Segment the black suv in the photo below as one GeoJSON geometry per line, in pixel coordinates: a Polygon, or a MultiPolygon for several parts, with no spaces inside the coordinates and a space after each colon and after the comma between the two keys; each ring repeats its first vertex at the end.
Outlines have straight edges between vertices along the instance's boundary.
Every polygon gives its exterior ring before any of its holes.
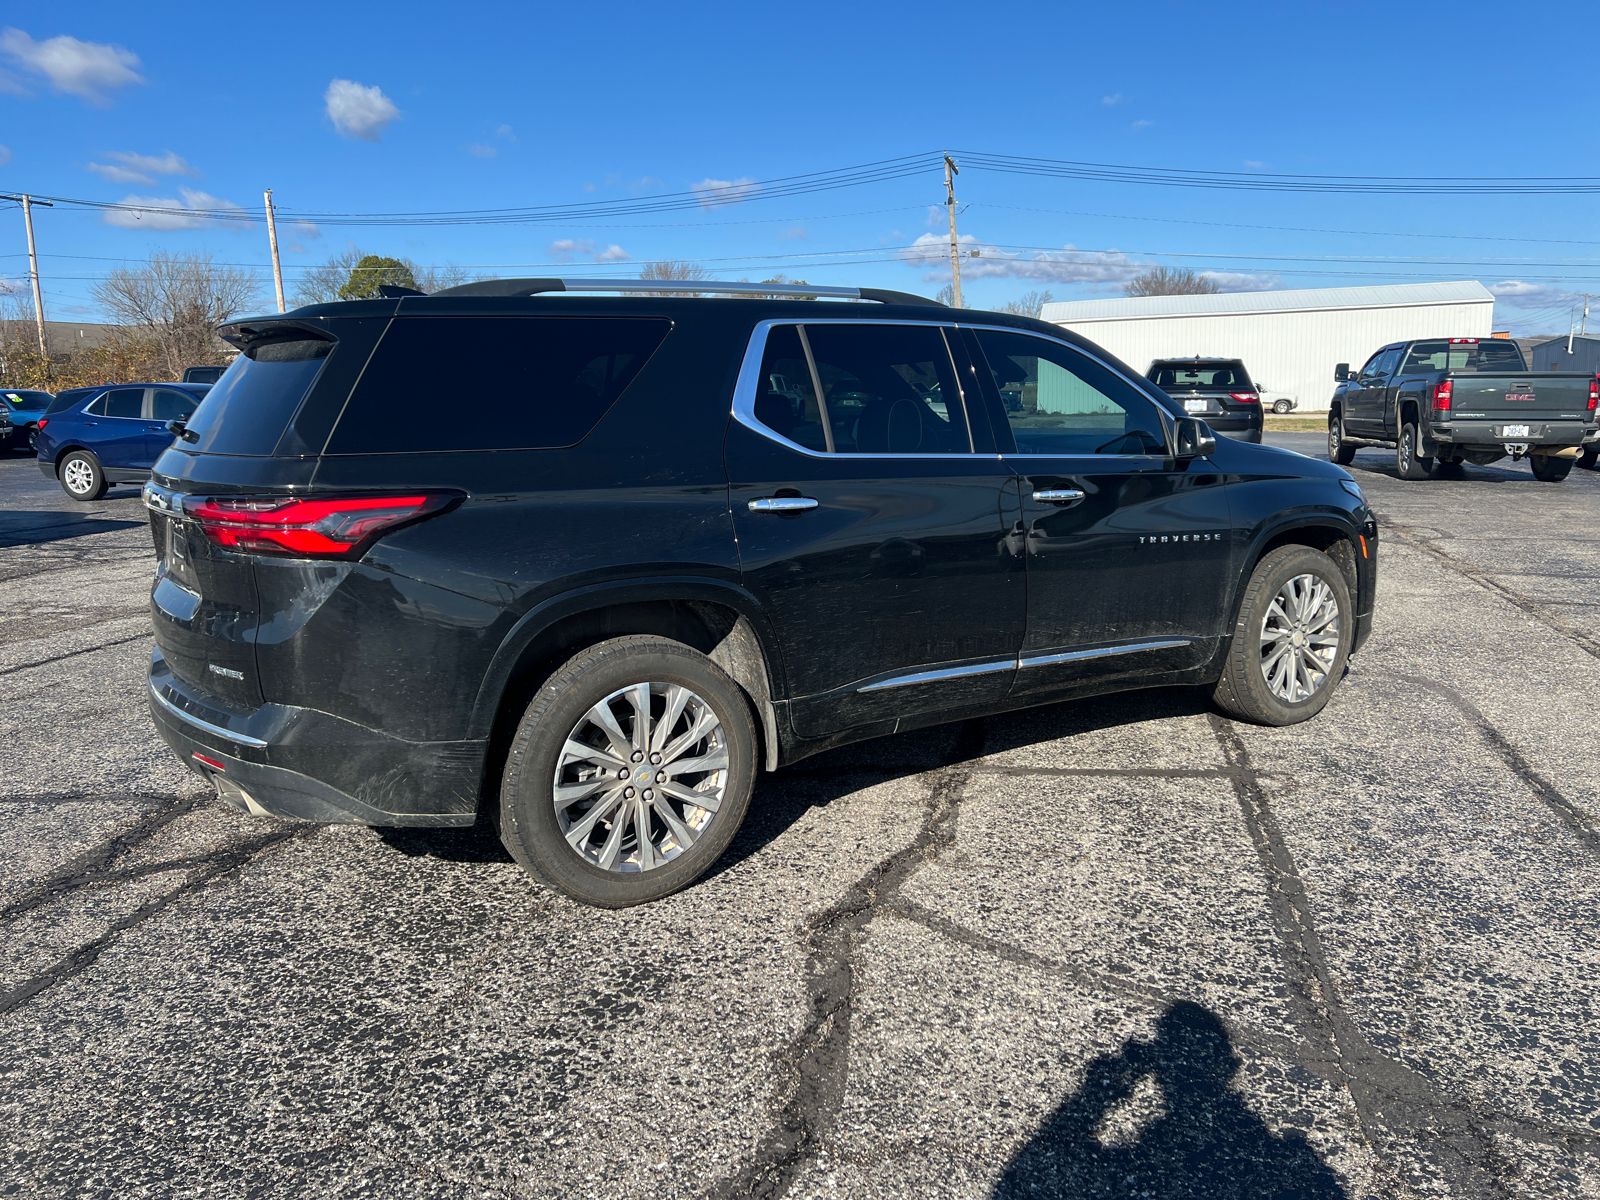
{"type": "Polygon", "coordinates": [[[1201,417],[1214,431],[1257,444],[1261,441],[1264,419],[1261,398],[1242,361],[1237,359],[1192,358],[1155,360],[1147,371],[1147,379],[1163,390],[1189,415],[1201,417]]]}
{"type": "MultiPolygon", "coordinates": [[[[573,290],[668,290],[662,283],[502,279],[421,295],[314,306],[223,327],[241,353],[158,462],[145,495],[160,561],[151,598],[157,643],[147,685],[163,738],[228,801],[257,814],[394,826],[471,825],[483,808],[518,861],[539,879],[579,899],[615,907],[663,896],[700,876],[727,846],[749,806],[754,777],[832,746],[940,722],[1123,689],[1203,683],[1230,714],[1271,725],[1301,721],[1321,710],[1371,626],[1377,526],[1349,473],[1283,450],[1223,442],[1125,366],[1075,335],[1029,318],[954,310],[898,293],[805,286],[802,299],[770,298],[782,285],[743,285],[766,298],[562,295],[573,290]],[[441,425],[439,381],[456,397],[441,425]]],[[[740,285],[694,284],[694,291],[739,293],[740,285]]]]}

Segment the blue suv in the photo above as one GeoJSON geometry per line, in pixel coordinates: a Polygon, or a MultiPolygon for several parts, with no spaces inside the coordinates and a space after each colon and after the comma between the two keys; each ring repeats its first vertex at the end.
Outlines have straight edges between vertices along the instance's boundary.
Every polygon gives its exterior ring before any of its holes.
{"type": "Polygon", "coordinates": [[[174,441],[167,422],[187,420],[206,393],[208,385],[157,383],[115,385],[89,390],[68,407],[48,413],[39,423],[36,445],[40,470],[47,478],[56,479],[71,498],[85,502],[98,500],[113,483],[139,483],[148,479],[154,462],[174,441]]]}

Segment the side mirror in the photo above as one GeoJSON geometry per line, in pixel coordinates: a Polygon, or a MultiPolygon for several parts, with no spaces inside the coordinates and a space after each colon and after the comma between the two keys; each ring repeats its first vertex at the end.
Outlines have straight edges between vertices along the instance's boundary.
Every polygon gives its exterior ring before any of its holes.
{"type": "Polygon", "coordinates": [[[1348,363],[1341,363],[1336,365],[1335,372],[1335,378],[1336,382],[1346,382],[1350,380],[1351,375],[1348,363]]]}
{"type": "Polygon", "coordinates": [[[1182,458],[1202,457],[1215,451],[1217,447],[1216,436],[1203,421],[1190,417],[1182,417],[1175,420],[1176,431],[1177,457],[1182,458]]]}
{"type": "Polygon", "coordinates": [[[166,427],[168,432],[178,439],[189,442],[198,442],[198,435],[188,431],[185,422],[178,420],[173,420],[168,422],[166,427]]]}

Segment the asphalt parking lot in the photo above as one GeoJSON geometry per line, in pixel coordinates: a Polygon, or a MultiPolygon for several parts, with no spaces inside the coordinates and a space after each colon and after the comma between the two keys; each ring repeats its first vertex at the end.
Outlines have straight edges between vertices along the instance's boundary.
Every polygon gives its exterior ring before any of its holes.
{"type": "MultiPolygon", "coordinates": [[[[865,743],[761,779],[746,828],[716,872],[680,896],[623,913],[585,909],[533,886],[489,834],[300,826],[244,817],[216,802],[157,739],[144,710],[151,544],[133,487],[78,506],[19,455],[0,465],[0,1194],[30,1197],[930,1197],[1600,1197],[1600,474],[1537,484],[1524,464],[1465,469],[1463,479],[1402,483],[1375,449],[1353,464],[1384,524],[1377,630],[1328,710],[1307,725],[1273,731],[1225,721],[1192,689],[1098,699],[865,743]]],[[[1318,454],[1320,434],[1272,434],[1269,441],[1318,454]]]]}

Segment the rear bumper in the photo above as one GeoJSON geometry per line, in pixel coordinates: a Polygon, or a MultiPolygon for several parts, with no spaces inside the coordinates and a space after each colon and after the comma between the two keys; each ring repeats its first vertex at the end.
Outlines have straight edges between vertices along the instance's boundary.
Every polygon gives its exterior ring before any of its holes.
{"type": "Polygon", "coordinates": [[[1519,422],[1528,426],[1529,435],[1506,436],[1503,432],[1504,425],[1512,422],[1503,419],[1488,421],[1455,421],[1445,426],[1432,428],[1424,432],[1425,446],[1447,446],[1464,450],[1502,450],[1507,443],[1525,444],[1531,447],[1546,446],[1561,448],[1593,443],[1600,438],[1600,427],[1572,421],[1539,421],[1519,422]]]}
{"type": "Polygon", "coordinates": [[[316,710],[269,704],[248,712],[228,708],[175,676],[158,650],[153,653],[147,680],[150,711],[158,732],[185,764],[214,783],[222,799],[256,815],[334,823],[421,827],[470,826],[476,819],[487,742],[409,742],[316,710]],[[197,754],[220,766],[206,765],[197,754]]]}

